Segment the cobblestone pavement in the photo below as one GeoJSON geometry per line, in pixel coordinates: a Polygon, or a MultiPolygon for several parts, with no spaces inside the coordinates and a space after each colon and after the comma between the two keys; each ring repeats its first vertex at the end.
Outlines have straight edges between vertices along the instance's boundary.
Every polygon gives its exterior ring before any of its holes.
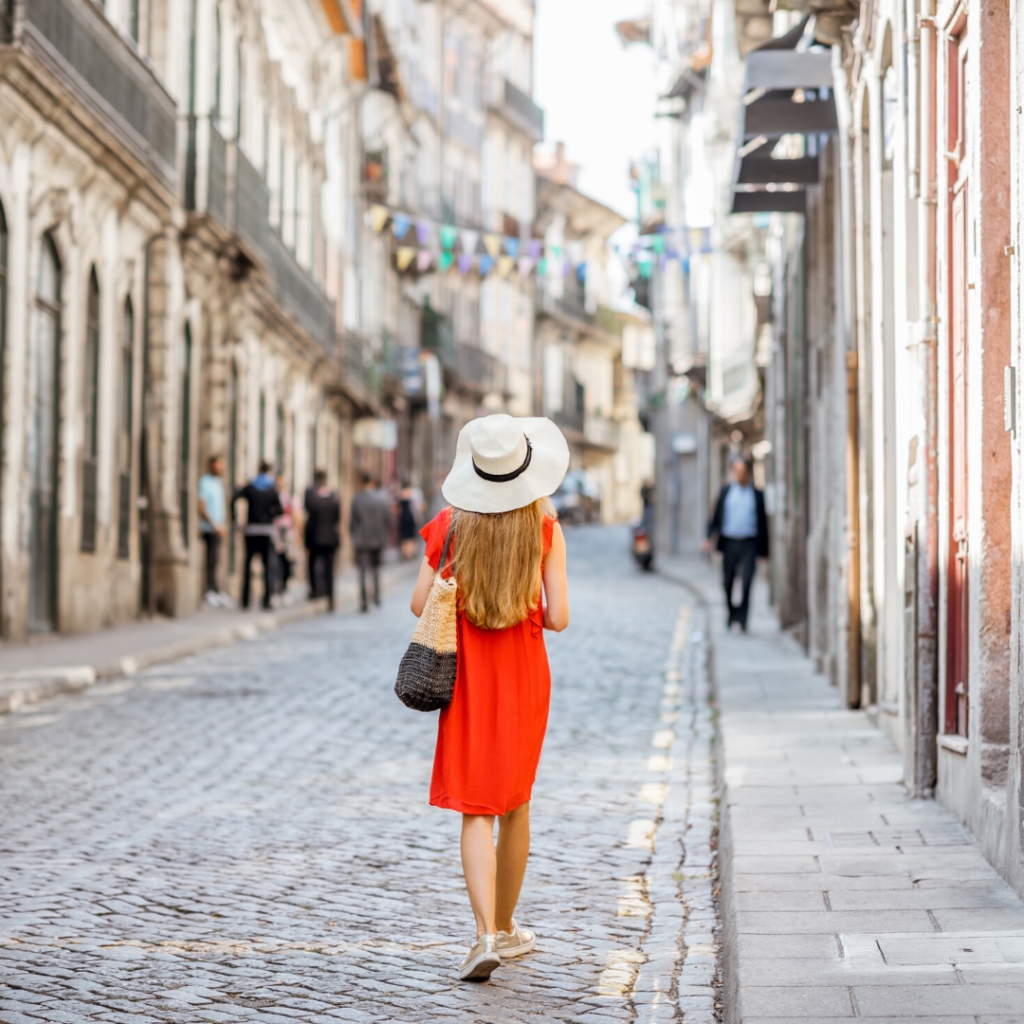
{"type": "Polygon", "coordinates": [[[405,710],[391,694],[395,668],[413,627],[405,595],[391,596],[381,613],[320,618],[32,707],[0,720],[0,1020],[9,1024],[94,1021],[142,1024],[155,1022],[520,1021],[711,1021],[714,996],[713,824],[703,612],[676,583],[638,574],[629,561],[624,529],[569,530],[573,626],[548,642],[554,680],[550,726],[533,802],[534,844],[518,918],[539,932],[538,952],[502,967],[486,985],[460,984],[453,974],[473,930],[458,857],[459,816],[426,804],[436,718],[405,710]]]}

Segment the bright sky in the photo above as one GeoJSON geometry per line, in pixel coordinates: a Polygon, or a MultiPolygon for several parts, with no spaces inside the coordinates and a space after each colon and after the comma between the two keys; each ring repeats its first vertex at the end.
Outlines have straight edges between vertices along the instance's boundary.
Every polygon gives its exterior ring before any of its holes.
{"type": "Polygon", "coordinates": [[[628,186],[628,162],[650,150],[656,141],[654,111],[656,96],[653,53],[647,47],[634,45],[624,49],[614,30],[615,22],[646,13],[646,0],[538,0],[534,40],[535,70],[534,100],[545,110],[545,147],[564,140],[568,159],[582,166],[578,184],[580,189],[631,218],[635,216],[635,198],[628,186]]]}

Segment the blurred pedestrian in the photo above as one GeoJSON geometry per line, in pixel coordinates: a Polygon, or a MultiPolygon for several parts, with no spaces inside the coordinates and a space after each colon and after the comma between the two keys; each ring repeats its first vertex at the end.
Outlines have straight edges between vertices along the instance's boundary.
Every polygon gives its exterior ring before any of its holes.
{"type": "Polygon", "coordinates": [[[451,504],[421,530],[427,549],[412,600],[413,613],[422,615],[436,572],[456,576],[459,595],[457,673],[452,700],[441,712],[429,803],[463,813],[461,851],[466,884],[476,923],[476,940],[459,968],[460,979],[486,979],[503,959],[533,950],[536,936],[513,919],[529,852],[529,803],[546,729],[550,692],[550,674],[542,630],[563,631],[569,623],[565,544],[549,497],[559,486],[569,465],[569,447],[556,425],[544,418],[515,418],[501,414],[472,421],[460,432],[453,469],[444,483],[444,496],[451,504]],[[439,562],[450,535],[453,554],[443,568],[439,562]],[[500,820],[496,850],[493,833],[495,816],[500,820]]]}
{"type": "Polygon", "coordinates": [[[234,511],[235,503],[241,499],[247,502],[247,520],[243,530],[245,547],[241,607],[249,609],[252,558],[258,557],[262,560],[264,581],[263,608],[270,609],[274,577],[274,560],[273,538],[275,531],[274,521],[282,514],[283,510],[269,463],[262,461],[258,473],[253,480],[235,492],[232,501],[232,520],[236,518],[234,511]]]}
{"type": "Polygon", "coordinates": [[[411,487],[408,481],[403,481],[398,500],[399,516],[398,528],[399,532],[399,543],[401,555],[404,560],[408,560],[414,557],[417,544],[417,519],[421,509],[417,506],[415,489],[411,487]]]}
{"type": "Polygon", "coordinates": [[[311,597],[327,596],[329,608],[333,611],[335,604],[334,567],[337,551],[340,544],[340,502],[337,494],[328,486],[326,472],[318,469],[314,475],[314,485],[306,494],[306,520],[304,534],[306,546],[309,553],[311,597]]]}
{"type": "Polygon", "coordinates": [[[286,593],[293,571],[293,564],[295,552],[295,522],[296,504],[294,498],[287,489],[284,476],[279,474],[276,481],[277,488],[283,510],[274,523],[275,527],[274,542],[277,564],[275,580],[277,590],[282,596],[286,593]]]}
{"type": "Polygon", "coordinates": [[[222,458],[218,455],[210,455],[208,462],[208,470],[200,479],[198,489],[198,506],[201,536],[205,546],[205,599],[208,604],[222,606],[228,603],[227,595],[221,595],[219,584],[219,562],[221,547],[226,534],[226,501],[222,477],[224,467],[222,458]]]}
{"type": "Polygon", "coordinates": [[[372,476],[364,471],[361,475],[361,490],[353,496],[350,513],[349,529],[360,572],[361,612],[368,611],[367,574],[372,572],[373,592],[373,603],[380,607],[379,570],[382,553],[390,538],[392,516],[390,499],[378,489],[372,476]]]}
{"type": "Polygon", "coordinates": [[[708,539],[704,545],[705,550],[710,550],[711,538],[717,536],[717,549],[722,553],[723,583],[727,601],[728,614],[727,629],[736,621],[743,632],[747,631],[750,592],[758,557],[768,557],[769,539],[763,492],[754,487],[750,466],[743,458],[735,458],[731,467],[733,480],[722,487],[708,529],[708,539]],[[741,600],[738,606],[733,604],[733,587],[737,570],[741,572],[741,600]]]}

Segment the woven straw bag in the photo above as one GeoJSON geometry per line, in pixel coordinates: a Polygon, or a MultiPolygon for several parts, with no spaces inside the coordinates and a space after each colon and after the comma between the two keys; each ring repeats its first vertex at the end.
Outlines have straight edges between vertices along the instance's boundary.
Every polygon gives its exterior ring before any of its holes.
{"type": "Polygon", "coordinates": [[[454,522],[449,527],[439,564],[421,616],[407,650],[400,663],[395,688],[396,695],[410,709],[427,712],[445,708],[451,702],[457,670],[457,587],[454,576],[444,579],[441,572],[446,566],[454,522]]]}

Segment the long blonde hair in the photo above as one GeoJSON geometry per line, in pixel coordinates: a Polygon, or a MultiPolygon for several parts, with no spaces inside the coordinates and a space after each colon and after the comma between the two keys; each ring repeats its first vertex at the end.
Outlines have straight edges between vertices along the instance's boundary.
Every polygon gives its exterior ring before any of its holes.
{"type": "Polygon", "coordinates": [[[486,514],[453,509],[454,525],[454,557],[461,609],[469,621],[480,628],[498,630],[509,628],[524,620],[538,607],[541,589],[543,550],[543,525],[545,517],[554,518],[556,514],[550,500],[542,498],[525,507],[504,513],[486,514]]]}

